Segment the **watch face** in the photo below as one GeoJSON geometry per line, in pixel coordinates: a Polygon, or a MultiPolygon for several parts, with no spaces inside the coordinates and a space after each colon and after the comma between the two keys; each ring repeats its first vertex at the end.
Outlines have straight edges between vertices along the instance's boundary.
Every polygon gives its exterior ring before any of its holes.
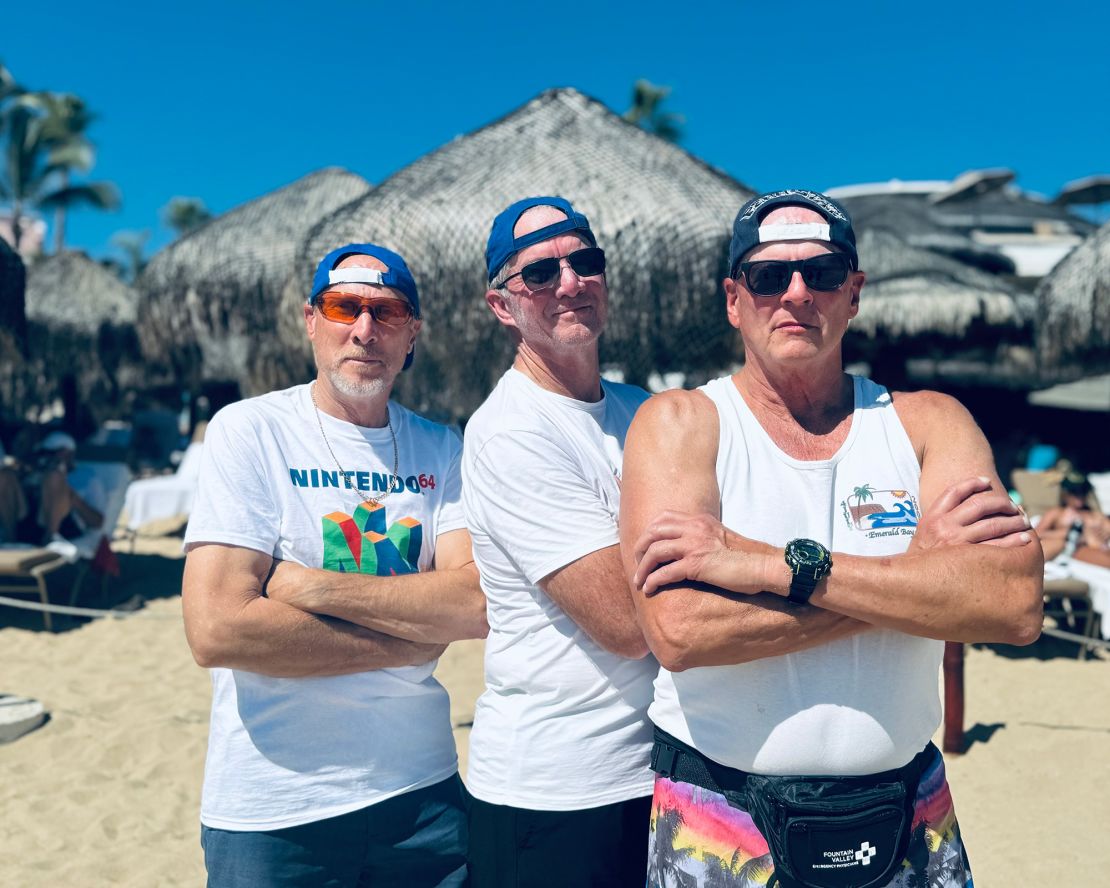
{"type": "Polygon", "coordinates": [[[804,539],[793,540],[790,546],[790,559],[799,566],[816,566],[829,557],[828,549],[812,540],[804,539]]]}

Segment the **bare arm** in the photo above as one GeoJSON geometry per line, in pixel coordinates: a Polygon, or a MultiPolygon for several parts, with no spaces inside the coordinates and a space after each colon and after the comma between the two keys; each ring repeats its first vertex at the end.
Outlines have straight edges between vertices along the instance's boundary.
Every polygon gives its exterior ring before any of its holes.
{"type": "MultiPolygon", "coordinates": [[[[967,411],[953,399],[929,391],[899,396],[899,414],[917,448],[922,466],[920,497],[925,514],[981,510],[982,502],[998,502],[1000,512],[983,515],[971,524],[993,528],[1002,534],[996,545],[983,545],[971,533],[946,545],[918,543],[902,556],[868,557],[834,554],[832,574],[818,584],[809,602],[823,609],[872,624],[922,636],[951,640],[1029,643],[1040,634],[1044,559],[1022,514],[1004,502],[989,446],[967,411]],[[968,478],[990,488],[961,499],[952,491],[968,485],[968,478]]],[[[785,598],[791,576],[781,552],[726,530],[724,539],[709,558],[688,525],[687,516],[660,516],[636,544],[639,566],[633,578],[649,591],[685,577],[708,582],[744,595],[768,590],[785,598]]]]}
{"type": "Polygon", "coordinates": [[[484,638],[488,632],[485,600],[473,560],[469,532],[462,529],[437,536],[433,571],[385,577],[308,568],[288,562],[279,563],[266,587],[268,597],[309,613],[333,617],[396,637],[417,642],[444,644],[464,638],[484,638]]]}
{"type": "Polygon", "coordinates": [[[610,652],[631,659],[640,659],[648,654],[648,647],[641,630],[623,570],[619,545],[612,545],[589,554],[554,572],[540,581],[539,585],[593,641],[610,652]]]}
{"type": "Polygon", "coordinates": [[[344,674],[430,662],[442,652],[443,645],[414,643],[335,619],[316,616],[262,596],[263,583],[273,563],[270,556],[250,549],[211,543],[192,546],[186,558],[182,595],[186,637],[197,663],[205,667],[228,667],[276,677],[300,677],[344,674]]]}
{"type": "MultiPolygon", "coordinates": [[[[719,424],[714,404],[700,392],[670,392],[654,397],[639,409],[626,440],[622,483],[621,544],[626,576],[632,578],[633,598],[648,645],[665,667],[675,672],[691,667],[740,663],[801,650],[865,629],[866,624],[823,609],[793,606],[770,594],[738,595],[716,586],[679,577],[664,587],[652,587],[646,595],[636,575],[638,562],[637,543],[655,518],[667,510],[704,514],[719,528],[720,500],[715,474],[719,424]]],[[[756,559],[760,565],[774,554],[773,547],[755,544],[762,549],[756,559]]]]}

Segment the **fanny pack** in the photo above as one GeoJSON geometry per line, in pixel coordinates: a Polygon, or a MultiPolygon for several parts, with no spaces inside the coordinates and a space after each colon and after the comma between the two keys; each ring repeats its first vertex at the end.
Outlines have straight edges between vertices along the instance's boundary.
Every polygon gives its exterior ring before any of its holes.
{"type": "Polygon", "coordinates": [[[905,767],[872,775],[844,777],[772,776],[752,774],[720,765],[656,727],[650,768],[664,777],[696,785],[724,796],[731,806],[748,813],[768,843],[775,869],[775,881],[786,888],[877,888],[889,883],[903,863],[911,833],[914,801],[922,771],[937,753],[931,743],[905,767]]]}

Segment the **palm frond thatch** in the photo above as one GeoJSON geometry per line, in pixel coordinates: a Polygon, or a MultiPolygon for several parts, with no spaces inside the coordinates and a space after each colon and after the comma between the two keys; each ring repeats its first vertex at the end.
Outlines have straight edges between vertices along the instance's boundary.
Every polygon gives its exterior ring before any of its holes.
{"type": "Polygon", "coordinates": [[[729,363],[735,347],[734,333],[725,320],[721,280],[727,272],[727,248],[732,218],[752,192],[739,182],[678,147],[621,119],[599,102],[571,89],[548,90],[503,118],[455,140],[397,172],[362,199],[339,210],[316,226],[298,253],[296,272],[283,293],[281,349],[270,363],[282,367],[283,382],[299,381],[311,373],[311,360],[300,317],[308,282],[320,257],[334,247],[350,241],[374,241],[404,254],[420,287],[424,323],[413,368],[399,379],[397,394],[411,406],[439,417],[458,419],[471,414],[509,363],[512,348],[485,305],[484,246],[493,217],[510,202],[529,195],[560,194],[586,214],[609,258],[610,321],[601,345],[603,364],[619,367],[630,381],[642,382],[650,371],[716,369],[729,363]]]}
{"type": "Polygon", "coordinates": [[[13,345],[20,349],[25,348],[26,330],[25,307],[25,289],[26,277],[24,265],[19,255],[4,239],[0,237],[0,328],[13,338],[13,345]]]}
{"type": "Polygon", "coordinates": [[[140,386],[147,374],[139,355],[135,327],[138,294],[111,271],[78,252],[65,252],[43,259],[31,267],[27,278],[26,309],[28,328],[28,358],[22,370],[22,410],[44,407],[60,396],[70,406],[79,406],[93,421],[107,417],[119,408],[123,391],[140,386]]]}
{"type": "Polygon", "coordinates": [[[876,194],[863,196],[843,198],[842,202],[852,218],[854,227],[858,234],[871,230],[882,231],[896,236],[912,246],[937,252],[988,272],[1012,274],[1015,270],[1013,261],[992,247],[978,243],[960,229],[947,224],[944,209],[932,206],[927,199],[928,194],[876,194]]]}
{"type": "Polygon", "coordinates": [[[137,297],[136,291],[108,269],[79,252],[67,251],[43,259],[31,267],[26,286],[26,312],[27,320],[53,329],[65,327],[86,335],[94,335],[103,323],[125,326],[133,325],[136,319],[137,297]]]}
{"type": "Polygon", "coordinates": [[[1032,297],[1017,290],[1004,280],[945,256],[911,246],[897,237],[884,231],[872,229],[860,233],[858,245],[861,267],[867,274],[867,282],[862,294],[859,314],[852,326],[854,333],[889,341],[926,337],[936,340],[963,341],[964,345],[981,344],[967,341],[973,335],[984,337],[992,344],[1009,337],[1020,340],[1022,331],[1030,332],[1035,305],[1032,297]]]}
{"type": "Polygon", "coordinates": [[[178,379],[191,387],[202,380],[236,380],[247,393],[270,388],[265,362],[259,359],[258,351],[273,334],[281,287],[292,272],[295,250],[311,226],[337,208],[364,195],[371,186],[360,176],[338,168],[325,168],[216,217],[153,256],[137,283],[141,296],[141,311],[152,320],[140,332],[143,350],[154,361],[168,358],[178,379]]]}
{"type": "Polygon", "coordinates": [[[1037,309],[1036,341],[1038,362],[1045,380],[1064,380],[1110,370],[1110,222],[1100,228],[1063,259],[1050,274],[1043,279],[1036,290],[1037,309]]]}

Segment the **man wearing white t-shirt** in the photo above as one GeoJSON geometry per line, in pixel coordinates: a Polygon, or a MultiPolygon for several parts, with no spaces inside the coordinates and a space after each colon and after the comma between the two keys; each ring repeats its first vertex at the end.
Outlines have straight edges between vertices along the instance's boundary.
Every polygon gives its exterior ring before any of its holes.
{"type": "Polygon", "coordinates": [[[478,701],[470,744],[468,773],[471,877],[476,888],[535,885],[642,886],[652,777],[647,765],[652,735],[645,717],[657,664],[647,651],[622,574],[617,533],[623,441],[631,419],[648,394],[637,388],[600,380],[597,343],[608,313],[605,261],[586,219],[560,197],[519,200],[495,218],[488,242],[488,305],[516,342],[516,360],[467,425],[464,449],[464,508],[487,601],[486,690],[478,701]]]}
{"type": "Polygon", "coordinates": [[[421,323],[417,287],[401,256],[372,244],[351,244],[328,253],[317,269],[303,315],[319,372],[314,382],[235,403],[216,414],[208,428],[197,494],[186,537],[183,603],[187,638],[198,664],[212,669],[213,701],[201,815],[203,845],[210,886],[400,884],[422,886],[466,884],[466,824],[446,692],[432,676],[436,659],[449,641],[485,634],[484,605],[461,512],[458,435],[388,400],[396,375],[410,364],[421,323]]]}

